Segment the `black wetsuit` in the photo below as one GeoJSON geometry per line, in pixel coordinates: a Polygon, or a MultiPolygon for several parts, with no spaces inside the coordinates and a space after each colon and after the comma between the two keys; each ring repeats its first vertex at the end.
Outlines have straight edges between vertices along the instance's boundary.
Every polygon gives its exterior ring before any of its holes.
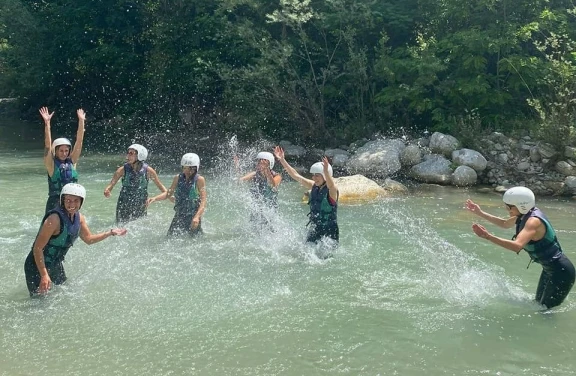
{"type": "MultiPolygon", "coordinates": [[[[44,248],[43,252],[45,265],[53,284],[58,285],[64,283],[67,278],[62,264],[66,254],[75,241],[78,237],[80,229],[80,214],[76,213],[72,222],[61,206],[48,212],[43,218],[42,225],[47,217],[54,213],[58,214],[60,218],[60,233],[52,237],[44,248]]],[[[24,268],[28,290],[31,296],[37,293],[41,278],[39,271],[34,258],[33,250],[31,250],[25,261],[24,268]]]]}
{"type": "MultiPolygon", "coordinates": [[[[266,177],[261,173],[258,170],[252,180],[252,184],[250,191],[252,198],[252,205],[250,209],[250,220],[252,224],[258,228],[265,228],[270,229],[270,219],[268,214],[270,210],[276,210],[278,207],[278,203],[277,199],[278,193],[277,188],[270,187],[266,177]]],[[[277,175],[277,172],[271,171],[273,177],[277,175]]]]}
{"type": "Polygon", "coordinates": [[[148,165],[144,162],[138,171],[135,171],[129,163],[124,163],[124,175],[122,179],[122,187],[119,196],[116,209],[116,220],[117,224],[128,222],[147,215],[146,202],[148,198],[148,193],[147,189],[149,180],[147,175],[148,165]]]}
{"type": "Polygon", "coordinates": [[[309,224],[311,227],[308,233],[306,241],[316,243],[324,237],[328,237],[338,242],[339,240],[339,228],[337,222],[337,201],[333,202],[332,201],[329,196],[329,190],[325,183],[321,187],[314,185],[311,190],[309,201],[310,208],[309,219],[309,224]]]}
{"type": "Polygon", "coordinates": [[[198,210],[200,205],[200,197],[197,185],[198,176],[197,172],[190,180],[187,180],[183,172],[179,176],[177,186],[174,194],[175,200],[175,215],[169,228],[168,235],[178,235],[185,234],[194,235],[202,233],[201,220],[197,228],[192,229],[191,225],[192,221],[198,210]]]}
{"type": "Polygon", "coordinates": [[[537,241],[530,241],[524,248],[531,258],[531,262],[535,262],[542,265],[542,270],[535,297],[536,301],[548,308],[550,308],[560,305],[566,297],[574,284],[576,273],[573,265],[563,252],[556,236],[555,232],[546,216],[537,208],[533,208],[523,216],[519,216],[516,222],[516,236],[520,233],[528,219],[534,217],[538,218],[546,227],[546,232],[543,238],[537,241]]]}

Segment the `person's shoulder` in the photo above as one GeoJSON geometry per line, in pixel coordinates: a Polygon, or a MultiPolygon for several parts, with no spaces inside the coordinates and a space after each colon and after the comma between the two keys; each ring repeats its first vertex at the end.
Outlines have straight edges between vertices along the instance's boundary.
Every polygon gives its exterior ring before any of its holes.
{"type": "Polygon", "coordinates": [[[55,226],[60,224],[61,218],[61,214],[56,211],[52,211],[47,214],[44,220],[44,224],[46,224],[50,226],[55,226]]]}

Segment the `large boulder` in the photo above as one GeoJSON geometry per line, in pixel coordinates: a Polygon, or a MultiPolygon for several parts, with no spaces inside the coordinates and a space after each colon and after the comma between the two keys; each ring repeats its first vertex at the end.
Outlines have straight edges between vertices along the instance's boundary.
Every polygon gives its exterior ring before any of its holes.
{"type": "Polygon", "coordinates": [[[487,168],[487,161],[483,155],[477,151],[469,149],[464,148],[464,149],[455,150],[452,154],[452,161],[459,166],[467,166],[473,168],[475,171],[480,172],[487,168]]]}
{"type": "Polygon", "coordinates": [[[477,183],[477,175],[476,170],[471,167],[462,165],[462,166],[457,167],[452,176],[452,181],[454,185],[463,187],[466,186],[471,186],[477,183]]]}
{"type": "Polygon", "coordinates": [[[452,179],[452,175],[451,162],[441,155],[434,154],[427,156],[425,161],[414,166],[410,170],[410,175],[416,180],[427,183],[450,184],[452,179]]]}
{"type": "Polygon", "coordinates": [[[576,168],[566,161],[558,161],[555,166],[556,171],[557,171],[562,174],[568,176],[576,176],[576,168]]]}
{"type": "Polygon", "coordinates": [[[422,161],[422,152],[419,146],[412,144],[414,145],[409,145],[405,147],[405,149],[401,152],[400,156],[401,164],[409,167],[417,164],[422,161]]]}
{"type": "Polygon", "coordinates": [[[431,137],[429,146],[432,153],[441,154],[447,157],[450,157],[453,151],[457,150],[460,146],[459,141],[455,137],[438,132],[435,132],[431,137]]]}
{"type": "Polygon", "coordinates": [[[401,169],[400,154],[405,147],[404,141],[397,139],[379,139],[381,140],[370,141],[363,146],[357,149],[356,153],[349,159],[346,166],[351,173],[364,174],[364,175],[385,177],[398,171],[401,169]]]}
{"type": "Polygon", "coordinates": [[[379,185],[374,181],[362,175],[355,175],[351,176],[348,176],[336,178],[334,180],[339,192],[339,202],[365,202],[372,201],[379,198],[389,196],[392,194],[379,185]]]}
{"type": "Polygon", "coordinates": [[[326,149],[323,154],[327,157],[331,158],[332,166],[335,167],[345,167],[346,164],[350,157],[350,153],[345,150],[341,149],[326,149]]]}

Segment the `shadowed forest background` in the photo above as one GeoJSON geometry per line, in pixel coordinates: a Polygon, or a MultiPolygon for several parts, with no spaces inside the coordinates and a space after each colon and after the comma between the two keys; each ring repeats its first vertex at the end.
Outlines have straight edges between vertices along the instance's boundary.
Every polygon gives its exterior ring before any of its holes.
{"type": "Polygon", "coordinates": [[[0,5],[0,97],[15,98],[19,116],[40,122],[38,108],[45,105],[56,111],[55,122],[71,129],[61,134],[75,134],[75,108],[84,107],[93,126],[87,131],[88,145],[114,142],[119,136],[141,138],[196,142],[199,138],[235,134],[248,141],[262,138],[285,139],[317,147],[346,144],[377,133],[399,135],[435,130],[451,133],[472,148],[476,134],[495,130],[509,132],[527,131],[558,146],[571,143],[576,117],[576,14],[573,0],[364,0],[180,0],[139,0],[47,1],[3,0],[0,5]]]}

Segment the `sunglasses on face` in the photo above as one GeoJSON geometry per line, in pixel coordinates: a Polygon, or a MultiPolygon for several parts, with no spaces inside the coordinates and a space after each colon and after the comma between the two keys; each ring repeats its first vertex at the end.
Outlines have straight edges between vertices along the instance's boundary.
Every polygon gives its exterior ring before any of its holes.
{"type": "Polygon", "coordinates": [[[135,155],[139,154],[135,151],[134,151],[131,150],[126,153],[129,155],[135,155]]]}

